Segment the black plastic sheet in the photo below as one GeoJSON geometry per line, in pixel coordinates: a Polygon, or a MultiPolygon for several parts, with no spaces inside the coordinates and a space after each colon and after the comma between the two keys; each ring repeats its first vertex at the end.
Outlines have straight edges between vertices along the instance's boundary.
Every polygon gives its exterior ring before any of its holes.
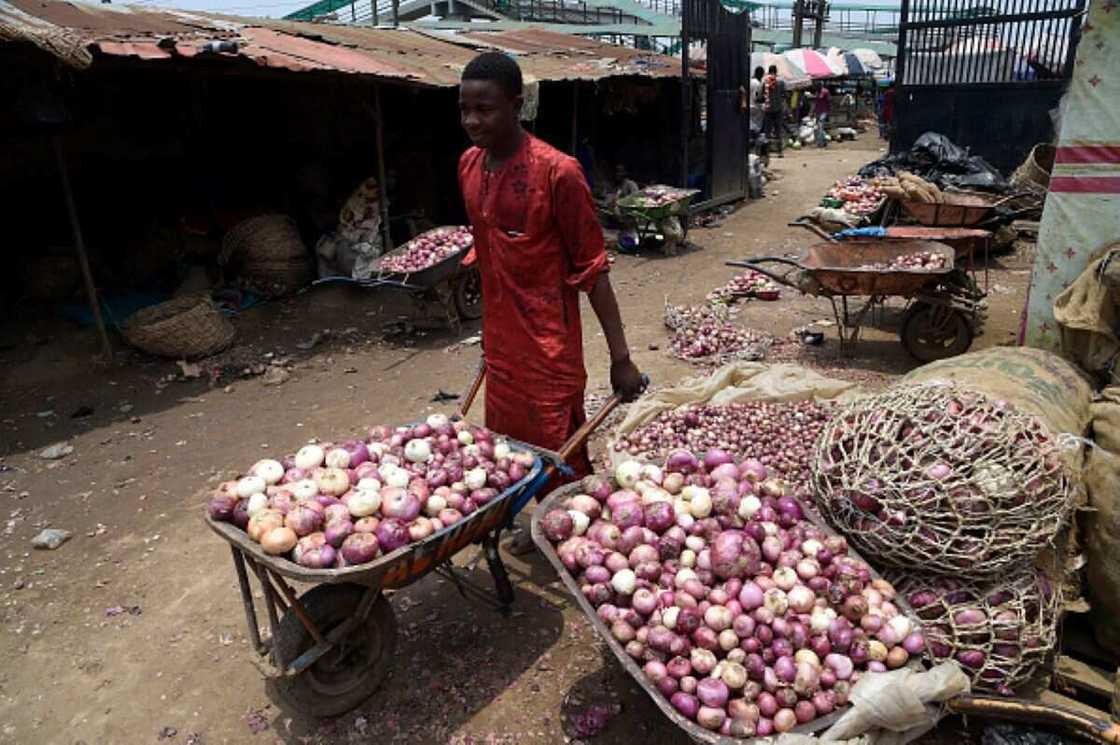
{"type": "Polygon", "coordinates": [[[982,745],[1076,745],[1079,741],[1049,732],[1018,725],[1001,724],[987,727],[983,733],[982,745]]]}
{"type": "Polygon", "coordinates": [[[1005,193],[1011,190],[1010,184],[997,169],[981,157],[970,155],[967,148],[962,148],[943,135],[935,132],[926,132],[917,139],[908,151],[891,154],[868,164],[859,171],[859,175],[865,178],[894,175],[899,171],[908,171],[936,184],[941,188],[953,187],[964,189],[1005,193]]]}

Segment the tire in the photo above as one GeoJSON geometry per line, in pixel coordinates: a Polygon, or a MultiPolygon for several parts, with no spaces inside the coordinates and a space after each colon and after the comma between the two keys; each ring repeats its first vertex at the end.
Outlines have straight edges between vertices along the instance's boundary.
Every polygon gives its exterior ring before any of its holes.
{"type": "Polygon", "coordinates": [[[963,313],[957,309],[934,306],[924,302],[919,302],[914,304],[904,319],[899,333],[902,344],[910,355],[921,362],[930,362],[962,354],[968,350],[973,340],[974,335],[973,328],[963,313]]]}
{"type": "Polygon", "coordinates": [[[453,281],[453,300],[455,309],[461,320],[473,321],[482,318],[482,300],[481,277],[476,267],[471,267],[453,281]]]}
{"type": "MultiPolygon", "coordinates": [[[[364,624],[355,629],[337,646],[299,675],[272,680],[270,687],[280,702],[304,714],[320,718],[340,715],[358,706],[376,692],[392,671],[397,642],[396,620],[391,606],[383,595],[378,595],[364,624]]],[[[308,614],[324,635],[355,613],[366,588],[352,584],[318,585],[301,596],[300,600],[308,614]]],[[[283,669],[316,643],[293,612],[289,610],[282,618],[273,641],[274,663],[283,669]]]]}

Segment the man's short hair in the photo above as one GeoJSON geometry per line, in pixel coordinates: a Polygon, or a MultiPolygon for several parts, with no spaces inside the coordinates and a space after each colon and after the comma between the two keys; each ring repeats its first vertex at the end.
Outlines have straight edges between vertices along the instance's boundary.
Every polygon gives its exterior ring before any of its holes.
{"type": "Polygon", "coordinates": [[[769,68],[769,74],[773,74],[777,75],[778,69],[776,65],[770,65],[769,68]]]}
{"type": "Polygon", "coordinates": [[[523,84],[522,73],[516,61],[509,55],[499,52],[486,52],[478,55],[465,66],[461,77],[462,81],[472,80],[491,81],[498,85],[506,95],[512,98],[522,95],[523,84]]]}
{"type": "Polygon", "coordinates": [[[757,66],[754,70],[754,76],[756,77],[760,77],[764,74],[764,70],[762,66],[757,66]]]}

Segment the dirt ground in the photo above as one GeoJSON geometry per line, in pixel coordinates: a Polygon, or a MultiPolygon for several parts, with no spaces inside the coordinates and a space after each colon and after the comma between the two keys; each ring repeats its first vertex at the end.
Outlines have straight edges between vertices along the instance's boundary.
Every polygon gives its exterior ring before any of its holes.
{"type": "MultiPolygon", "coordinates": [[[[123,352],[113,367],[90,364],[97,338],[48,321],[0,333],[0,493],[5,513],[0,548],[0,743],[388,743],[560,743],[567,715],[592,702],[609,702],[617,712],[596,743],[687,743],[601,645],[542,557],[507,559],[517,585],[516,613],[506,619],[479,602],[464,599],[434,574],[391,597],[401,632],[394,676],[383,691],[352,713],[326,723],[301,717],[271,701],[250,656],[229,550],[201,522],[204,489],[264,456],[288,452],[311,437],[357,432],[374,423],[400,423],[454,405],[432,401],[439,391],[461,392],[473,377],[479,348],[457,343],[476,334],[477,327],[386,335],[386,325],[411,309],[386,293],[324,289],[248,311],[237,318],[240,351],[227,356],[227,374],[213,384],[209,363],[197,371],[123,352]],[[71,530],[74,538],[55,551],[32,550],[31,538],[46,526],[71,530]],[[264,383],[285,373],[240,377],[239,368],[282,362],[288,377],[275,386],[264,383]],[[68,442],[74,452],[56,461],[39,457],[44,446],[68,442]]],[[[694,248],[676,257],[617,256],[612,274],[636,362],[659,386],[671,385],[697,370],[668,357],[663,302],[695,304],[732,276],[725,259],[793,251],[815,239],[786,223],[814,205],[832,182],[878,156],[879,142],[869,133],[857,142],[792,153],[773,163],[777,175],[766,198],[747,204],[715,226],[691,231],[694,248]]],[[[876,386],[915,366],[898,344],[895,303],[849,357],[838,356],[834,326],[825,327],[826,343],[812,350],[790,343],[775,349],[775,357],[798,360],[876,386]]],[[[1011,256],[992,262],[989,321],[975,348],[1014,342],[1029,273],[1027,259],[1011,256]]],[[[784,292],[780,301],[747,303],[736,316],[742,324],[781,337],[811,321],[832,318],[827,301],[784,292]]],[[[589,390],[606,390],[606,347],[589,310],[585,314],[589,390]]],[[[480,584],[489,582],[483,563],[471,573],[480,584]]]]}

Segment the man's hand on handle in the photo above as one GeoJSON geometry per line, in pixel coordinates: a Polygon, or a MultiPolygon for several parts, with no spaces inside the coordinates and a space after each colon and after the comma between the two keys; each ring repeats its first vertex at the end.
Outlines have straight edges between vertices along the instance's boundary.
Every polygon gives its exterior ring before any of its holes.
{"type": "Polygon", "coordinates": [[[635,400],[644,392],[648,379],[645,378],[629,356],[612,363],[610,373],[610,379],[613,391],[621,396],[624,402],[630,402],[635,400]]]}

